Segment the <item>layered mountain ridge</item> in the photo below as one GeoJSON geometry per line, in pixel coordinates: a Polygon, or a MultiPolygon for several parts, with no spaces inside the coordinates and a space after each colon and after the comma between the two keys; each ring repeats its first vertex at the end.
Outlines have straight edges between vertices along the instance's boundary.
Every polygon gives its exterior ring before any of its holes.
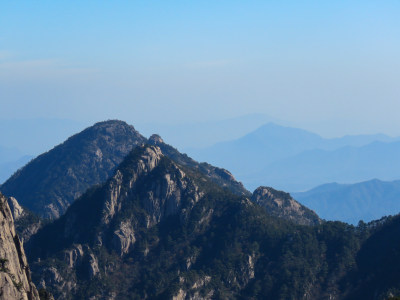
{"type": "MultiPolygon", "coordinates": [[[[40,230],[29,242],[28,247],[36,281],[62,299],[96,298],[129,299],[133,295],[141,299],[153,298],[188,299],[223,297],[234,298],[242,294],[252,293],[249,284],[255,281],[256,276],[264,277],[263,265],[267,256],[277,263],[281,254],[280,243],[288,243],[287,236],[295,224],[270,215],[266,210],[244,196],[238,196],[220,186],[196,169],[180,165],[166,156],[158,146],[148,145],[136,147],[123,161],[109,180],[104,184],[89,190],[69,207],[65,215],[40,230]],[[232,252],[232,247],[240,248],[232,252]],[[164,271],[158,272],[159,267],[164,271]]],[[[274,281],[273,286],[262,293],[284,295],[279,289],[282,282],[274,281]]],[[[308,227],[299,227],[302,234],[309,231],[308,227]]],[[[275,273],[280,267],[274,266],[275,273]]]]}
{"type": "Polygon", "coordinates": [[[122,121],[112,120],[98,123],[73,136],[53,149],[39,156],[17,172],[2,185],[0,189],[4,194],[14,197],[19,201],[21,205],[46,218],[57,218],[65,212],[68,206],[91,186],[105,182],[113,173],[115,169],[132,149],[145,143],[156,144],[162,148],[166,154],[186,165],[195,166],[202,172],[239,194],[248,194],[247,190],[238,182],[233,177],[228,171],[205,164],[200,164],[180,153],[175,149],[154,136],[148,140],[144,137],[131,126],[122,121]]]}
{"type": "Polygon", "coordinates": [[[351,184],[345,184],[331,183],[322,185],[306,192],[298,193],[293,194],[295,198],[303,204],[317,212],[323,218],[329,220],[338,220],[356,225],[361,220],[368,222],[379,218],[383,216],[393,215],[400,211],[400,181],[383,181],[375,179],[367,181],[351,184]]]}
{"type": "MultiPolygon", "coordinates": [[[[399,215],[356,227],[339,222],[324,222],[312,211],[295,200],[287,193],[263,186],[250,193],[226,170],[204,163],[199,163],[167,144],[156,134],[140,143],[134,144],[130,150],[113,169],[107,179],[91,186],[67,207],[64,214],[50,223],[46,223],[28,239],[26,247],[35,284],[52,292],[59,300],[68,299],[260,299],[383,299],[400,294],[397,270],[389,268],[391,259],[397,261],[398,246],[396,234],[399,215]],[[374,276],[374,271],[380,263],[379,276],[374,276]],[[385,246],[376,247],[377,241],[385,246]]],[[[17,200],[9,199],[14,216],[21,220],[30,212],[19,206],[17,200]]],[[[108,121],[95,124],[106,130],[117,123],[123,127],[128,125],[119,121],[108,121]]],[[[81,157],[98,156],[95,145],[81,157]]],[[[91,140],[102,140],[105,136],[101,134],[91,140]]],[[[114,139],[109,136],[108,143],[113,145],[114,139]]],[[[78,149],[69,148],[72,156],[78,149]]],[[[81,180],[90,173],[84,172],[81,180]]],[[[69,145],[68,139],[63,145],[69,145]]]]}
{"type": "Polygon", "coordinates": [[[314,133],[302,129],[286,127],[271,123],[268,123],[236,140],[218,143],[213,146],[203,149],[191,149],[187,151],[196,159],[205,160],[213,164],[229,169],[249,189],[254,189],[261,185],[273,186],[274,188],[292,192],[304,191],[328,182],[335,182],[351,183],[378,178],[382,180],[395,180],[400,177],[398,153],[400,148],[399,138],[390,137],[382,134],[347,136],[339,138],[324,138],[314,133]]]}

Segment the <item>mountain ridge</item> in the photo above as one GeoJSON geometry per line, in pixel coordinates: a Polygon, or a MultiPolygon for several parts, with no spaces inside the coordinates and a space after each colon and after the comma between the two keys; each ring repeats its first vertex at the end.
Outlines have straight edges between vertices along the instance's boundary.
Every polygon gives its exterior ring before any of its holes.
{"type": "MultiPolygon", "coordinates": [[[[263,282],[266,270],[264,264],[270,260],[274,261],[272,269],[279,274],[283,243],[289,249],[300,247],[298,243],[293,243],[292,229],[305,238],[318,239],[314,227],[296,225],[292,222],[268,214],[266,210],[244,196],[239,196],[221,187],[196,169],[185,169],[165,155],[157,145],[143,145],[135,148],[124,160],[106,183],[89,190],[68,208],[66,214],[52,223],[43,227],[29,242],[28,247],[36,282],[42,282],[44,286],[61,299],[74,299],[96,297],[112,297],[125,300],[134,295],[139,298],[190,299],[222,297],[235,298],[241,295],[255,295],[252,287],[256,280],[263,282]],[[160,273],[159,268],[165,271],[160,273]]],[[[279,289],[285,281],[273,280],[272,287],[263,289],[262,295],[297,295],[300,291],[285,292],[279,289]]],[[[318,294],[322,291],[316,287],[314,293],[318,294]]],[[[312,277],[306,276],[302,280],[309,281],[312,277]]],[[[301,265],[291,271],[297,273],[301,265]]]]}
{"type": "Polygon", "coordinates": [[[25,207],[48,218],[58,218],[73,200],[92,185],[106,180],[116,166],[135,145],[146,141],[134,128],[121,121],[113,120],[112,121],[100,122],[72,136],[63,143],[36,158],[17,172],[0,187],[2,192],[8,195],[13,196],[25,207]]]}
{"type": "Polygon", "coordinates": [[[340,165],[338,160],[330,166],[328,162],[332,160],[337,153],[342,153],[342,159],[348,159],[342,168],[351,166],[348,161],[357,155],[362,156],[363,152],[369,149],[369,154],[383,161],[396,160],[395,150],[390,152],[390,144],[394,147],[399,143],[399,139],[380,134],[372,135],[345,136],[340,138],[326,139],[309,131],[269,123],[236,140],[217,144],[211,147],[204,149],[193,150],[189,153],[196,159],[205,160],[228,169],[250,190],[254,189],[261,185],[266,185],[292,192],[306,190],[326,182],[342,180],[339,175],[345,175],[347,183],[384,176],[380,179],[392,180],[400,177],[392,167],[391,172],[391,177],[384,177],[385,173],[380,172],[379,165],[374,165],[365,157],[365,165],[370,165],[369,175],[363,177],[361,172],[356,172],[362,165],[355,167],[349,172],[344,171],[335,177],[328,174],[334,174],[340,165]],[[326,164],[319,170],[320,163],[326,164]]]}
{"type": "Polygon", "coordinates": [[[1,191],[7,195],[15,197],[21,205],[46,218],[58,218],[74,200],[92,186],[106,181],[120,162],[125,158],[134,147],[147,143],[159,145],[169,155],[182,164],[197,168],[221,184],[239,194],[250,194],[232,175],[229,171],[209,165],[205,163],[201,164],[180,153],[174,148],[164,143],[160,137],[153,136],[148,140],[144,137],[132,126],[122,121],[116,120],[99,122],[70,137],[66,141],[34,159],[24,167],[19,170],[0,187],[1,191]]]}
{"type": "Polygon", "coordinates": [[[353,224],[357,224],[359,220],[363,220],[365,223],[385,216],[397,214],[400,210],[400,180],[392,181],[389,182],[376,179],[371,180],[352,184],[345,184],[331,183],[318,186],[308,191],[300,193],[293,193],[293,197],[303,204],[313,209],[323,218],[329,220],[338,220],[353,224]]]}

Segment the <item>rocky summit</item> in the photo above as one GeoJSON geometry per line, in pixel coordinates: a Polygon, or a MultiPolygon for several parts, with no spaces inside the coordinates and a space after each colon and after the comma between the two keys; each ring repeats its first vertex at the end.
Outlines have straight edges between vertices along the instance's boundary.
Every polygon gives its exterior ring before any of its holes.
{"type": "Polygon", "coordinates": [[[290,194],[285,192],[276,190],[270,187],[258,187],[254,192],[251,198],[252,201],[265,208],[268,214],[289,220],[301,225],[313,225],[320,224],[321,220],[315,212],[302,205],[291,197],[290,194]]]}
{"type": "Polygon", "coordinates": [[[68,206],[88,188],[96,184],[106,181],[115,168],[132,149],[136,145],[144,143],[145,139],[134,128],[121,121],[112,120],[98,123],[71,137],[63,143],[33,160],[23,168],[17,172],[1,186],[1,191],[5,194],[17,198],[21,205],[46,218],[56,218],[63,214],[68,206]]]}
{"type": "Polygon", "coordinates": [[[1,225],[0,230],[0,299],[5,300],[21,299],[26,300],[39,300],[39,294],[35,286],[31,280],[31,274],[22,244],[15,232],[14,223],[11,210],[8,204],[7,198],[0,193],[0,221],[1,225]]]}

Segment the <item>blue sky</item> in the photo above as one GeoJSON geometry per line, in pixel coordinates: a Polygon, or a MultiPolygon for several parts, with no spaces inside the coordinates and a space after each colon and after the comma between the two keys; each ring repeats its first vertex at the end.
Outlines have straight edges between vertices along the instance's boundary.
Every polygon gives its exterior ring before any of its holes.
{"type": "Polygon", "coordinates": [[[393,135],[400,135],[400,23],[400,1],[253,1],[0,1],[0,104],[1,118],[28,118],[49,117],[91,122],[111,118],[120,118],[132,123],[155,120],[167,123],[224,119],[245,114],[260,113],[291,122],[324,135],[383,132],[393,135]]]}

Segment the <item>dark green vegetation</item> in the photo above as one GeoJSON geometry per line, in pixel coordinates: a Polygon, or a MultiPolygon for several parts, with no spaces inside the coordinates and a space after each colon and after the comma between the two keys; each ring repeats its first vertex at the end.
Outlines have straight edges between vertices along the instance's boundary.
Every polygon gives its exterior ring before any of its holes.
{"type": "MultiPolygon", "coordinates": [[[[357,253],[356,260],[358,268],[349,274],[348,279],[357,287],[352,294],[353,299],[364,299],[370,297],[370,295],[378,295],[386,293],[388,295],[400,295],[400,216],[385,218],[379,221],[369,223],[369,227],[377,227],[373,231],[374,233],[368,238],[359,252],[357,253]]],[[[365,228],[365,224],[363,223],[358,227],[365,228]]]]}
{"type": "Polygon", "coordinates": [[[361,220],[367,222],[395,213],[400,212],[400,181],[396,181],[386,182],[375,179],[369,181],[353,184],[342,184],[332,183],[323,185],[306,192],[293,194],[294,198],[303,204],[317,212],[320,217],[329,220],[338,220],[349,223],[356,224],[361,220]]]}
{"type": "Polygon", "coordinates": [[[326,222],[313,226],[304,226],[270,215],[266,209],[251,201],[244,195],[236,195],[220,186],[195,168],[181,165],[164,155],[158,147],[147,146],[136,148],[120,165],[112,178],[102,185],[92,188],[70,206],[65,215],[39,231],[31,240],[28,246],[35,282],[44,281],[48,289],[61,299],[88,299],[93,296],[121,299],[171,299],[174,295],[181,299],[193,299],[197,297],[208,299],[385,299],[398,287],[397,267],[398,239],[399,217],[356,227],[339,222],[326,222]],[[373,272],[380,264],[383,277],[373,272]],[[389,264],[393,258],[396,264],[389,264]]]}

